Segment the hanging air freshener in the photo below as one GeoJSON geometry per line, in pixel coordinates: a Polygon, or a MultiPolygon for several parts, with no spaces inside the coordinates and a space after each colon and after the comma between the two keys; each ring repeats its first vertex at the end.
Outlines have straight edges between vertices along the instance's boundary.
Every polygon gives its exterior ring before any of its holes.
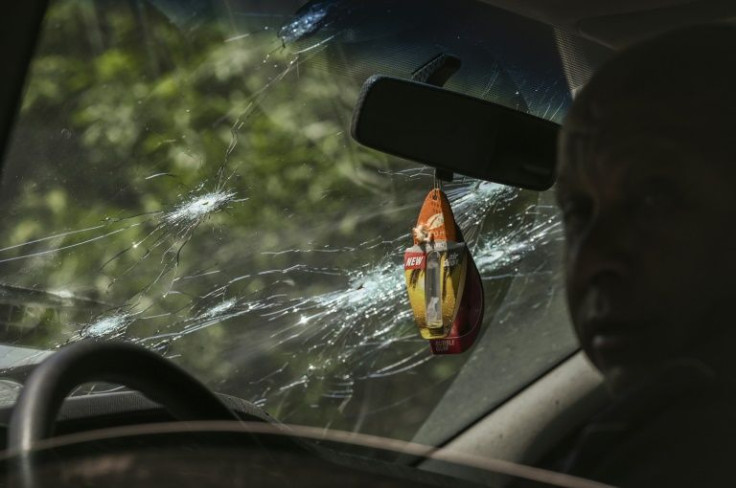
{"type": "Polygon", "coordinates": [[[449,200],[436,183],[425,199],[413,232],[414,245],[405,252],[404,261],[405,275],[409,297],[416,324],[422,337],[428,340],[433,354],[456,354],[467,350],[474,342],[477,337],[483,314],[483,291],[479,273],[468,251],[460,230],[455,223],[449,200]]]}
{"type": "Polygon", "coordinates": [[[421,336],[426,339],[441,339],[448,336],[460,306],[467,269],[467,254],[465,244],[458,241],[454,219],[448,200],[439,187],[435,187],[428,194],[421,209],[417,224],[413,232],[414,246],[406,250],[404,263],[406,279],[410,302],[421,336]]]}

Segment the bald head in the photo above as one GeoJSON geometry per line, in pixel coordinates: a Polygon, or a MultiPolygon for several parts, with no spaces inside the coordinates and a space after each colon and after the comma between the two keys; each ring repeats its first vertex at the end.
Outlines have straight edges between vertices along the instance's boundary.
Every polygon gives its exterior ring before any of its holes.
{"type": "Polygon", "coordinates": [[[569,142],[581,140],[591,149],[597,143],[634,133],[655,134],[660,137],[681,140],[685,138],[694,150],[702,152],[710,160],[733,160],[736,153],[733,133],[736,126],[736,27],[728,24],[698,26],[672,32],[640,44],[623,52],[608,63],[597,73],[580,93],[567,116],[562,132],[561,163],[566,162],[580,154],[581,147],[570,147],[569,142]]]}
{"type": "Polygon", "coordinates": [[[732,303],[733,278],[736,274],[736,230],[732,217],[736,204],[736,143],[733,134],[736,123],[736,27],[718,25],[677,31],[643,43],[619,55],[597,72],[575,101],[561,130],[558,189],[558,202],[564,217],[566,241],[566,283],[570,313],[584,350],[617,390],[673,362],[694,360],[716,370],[728,370],[728,375],[736,374],[736,359],[727,369],[716,365],[720,358],[731,358],[736,344],[736,310],[732,303]]]}

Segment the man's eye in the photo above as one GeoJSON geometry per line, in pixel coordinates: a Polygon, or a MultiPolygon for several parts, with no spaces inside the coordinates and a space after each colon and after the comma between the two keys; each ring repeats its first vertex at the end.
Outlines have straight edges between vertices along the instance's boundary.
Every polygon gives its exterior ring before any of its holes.
{"type": "Polygon", "coordinates": [[[673,208],[679,198],[672,189],[663,185],[653,185],[641,192],[631,201],[634,211],[643,213],[649,216],[653,216],[667,213],[673,208]]]}
{"type": "Polygon", "coordinates": [[[592,203],[589,199],[583,198],[573,198],[562,202],[561,209],[564,223],[567,228],[576,228],[586,223],[590,218],[592,211],[592,203]]]}

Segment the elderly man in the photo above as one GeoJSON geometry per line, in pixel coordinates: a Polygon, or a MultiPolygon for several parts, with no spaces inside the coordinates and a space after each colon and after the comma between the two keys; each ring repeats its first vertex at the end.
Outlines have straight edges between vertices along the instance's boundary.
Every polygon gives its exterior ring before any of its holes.
{"type": "Polygon", "coordinates": [[[584,352],[604,376],[615,401],[587,425],[566,462],[568,471],[622,486],[736,486],[736,209],[736,28],[724,25],[687,28],[632,47],[603,67],[580,94],[563,125],[560,148],[558,199],[565,223],[568,307],[584,352]]]}

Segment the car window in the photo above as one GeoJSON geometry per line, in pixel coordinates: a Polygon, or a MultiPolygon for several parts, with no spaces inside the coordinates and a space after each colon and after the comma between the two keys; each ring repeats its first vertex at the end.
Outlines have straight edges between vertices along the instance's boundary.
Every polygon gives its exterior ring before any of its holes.
{"type": "Polygon", "coordinates": [[[471,353],[434,358],[414,326],[405,288],[401,262],[422,200],[433,183],[431,169],[358,146],[349,136],[352,111],[364,80],[376,72],[408,78],[420,66],[442,52],[457,55],[464,65],[447,87],[558,122],[571,101],[551,30],[474,1],[275,1],[57,0],[50,4],[3,170],[0,198],[4,210],[0,225],[0,342],[49,351],[75,341],[122,339],[142,344],[179,363],[215,390],[252,401],[282,421],[411,439],[428,419],[446,433],[502,401],[576,349],[559,297],[560,225],[549,193],[540,194],[458,176],[444,186],[483,277],[487,304],[483,336],[471,353]],[[452,408],[433,412],[447,392],[458,392],[455,425],[452,408]],[[472,379],[451,387],[465,366],[472,379]]]}

